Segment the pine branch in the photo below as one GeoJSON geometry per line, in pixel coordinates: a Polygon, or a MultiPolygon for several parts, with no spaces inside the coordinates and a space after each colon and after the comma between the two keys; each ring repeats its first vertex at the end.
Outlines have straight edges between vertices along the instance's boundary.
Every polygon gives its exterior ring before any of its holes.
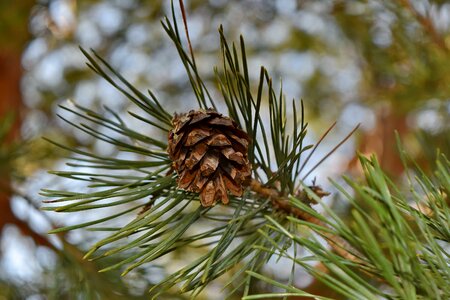
{"type": "Polygon", "coordinates": [[[398,0],[398,2],[401,6],[412,14],[417,20],[428,34],[431,36],[431,40],[440,48],[447,53],[449,50],[445,40],[439,33],[434,26],[433,21],[429,16],[425,16],[419,13],[414,7],[410,0],[398,0]]]}
{"type": "MultiPolygon", "coordinates": [[[[93,169],[89,171],[52,171],[57,176],[88,183],[87,189],[74,191],[45,189],[40,193],[49,199],[44,202],[52,205],[43,209],[61,212],[79,212],[96,209],[114,209],[105,217],[55,229],[50,233],[58,233],[81,228],[106,232],[106,236],[95,243],[85,255],[85,259],[102,260],[112,257],[121,257],[118,261],[103,268],[101,272],[121,270],[123,276],[138,267],[150,266],[165,256],[172,256],[181,249],[204,249],[203,254],[189,261],[152,288],[151,292],[155,298],[176,286],[195,297],[212,281],[232,269],[239,268],[226,285],[234,285],[230,293],[242,290],[245,297],[251,293],[252,277],[248,274],[258,272],[275,255],[276,249],[288,249],[293,239],[282,230],[288,230],[289,234],[298,235],[298,224],[304,224],[321,233],[341,256],[356,259],[356,254],[339,238],[340,234],[331,234],[329,224],[309,206],[327,194],[314,185],[316,195],[304,191],[301,184],[318,164],[307,170],[309,159],[334,125],[323,136],[317,145],[305,145],[304,141],[307,131],[303,103],[298,111],[296,102],[292,102],[293,124],[288,124],[287,105],[282,87],[276,92],[267,70],[262,66],[255,96],[248,68],[244,40],[240,38],[239,47],[227,42],[223,29],[219,28],[223,65],[223,70],[216,69],[217,81],[228,109],[229,119],[218,112],[206,109],[210,106],[216,107],[198,71],[189,37],[188,41],[189,55],[184,49],[172,4],[172,21],[167,18],[161,24],[177,49],[198,102],[199,109],[187,114],[174,114],[165,110],[153,93],[148,97],[134,87],[101,57],[81,49],[89,61],[88,65],[143,111],[144,115],[129,112],[131,116],[161,131],[165,136],[169,136],[168,141],[161,141],[131,128],[117,114],[106,108],[102,114],[72,103],[72,107],[61,107],[67,112],[75,115],[81,120],[80,124],[61,118],[82,132],[112,145],[118,152],[132,154],[130,159],[111,157],[51,142],[73,154],[67,166],[93,169]],[[194,127],[193,119],[198,124],[203,120],[216,120],[216,124],[202,125],[199,132],[207,132],[208,140],[214,135],[206,129],[207,125],[225,133],[234,141],[235,160],[227,162],[230,167],[220,166],[233,195],[221,195],[223,203],[229,201],[228,206],[204,207],[198,203],[212,205],[213,201],[204,201],[194,189],[188,189],[196,174],[191,174],[185,178],[181,176],[187,156],[187,151],[196,152],[184,146],[192,131],[183,132],[184,125],[194,127]],[[252,178],[250,186],[244,192],[245,179],[238,183],[232,174],[239,162],[252,165],[252,172],[244,175],[252,178]],[[107,223],[131,215],[135,216],[129,222],[114,227],[107,223]],[[269,123],[262,116],[264,97],[268,100],[269,123]],[[302,195],[304,203],[293,201],[291,197],[302,195]],[[185,150],[184,157],[178,160],[181,150],[185,150]],[[186,180],[187,186],[179,186],[186,180]],[[303,155],[309,156],[301,162],[303,155]]],[[[326,160],[350,135],[320,160],[319,164],[326,160]]],[[[227,142],[225,134],[213,132],[221,141],[227,142]]],[[[186,15],[182,6],[185,31],[188,36],[186,15]]],[[[210,162],[224,163],[223,156],[210,162]]]]}
{"type": "MultiPolygon", "coordinates": [[[[317,230],[325,237],[328,243],[333,249],[335,252],[344,258],[358,264],[364,263],[360,258],[362,256],[352,247],[348,243],[348,242],[339,236],[332,234],[328,232],[329,226],[325,222],[309,213],[305,210],[294,206],[290,201],[282,196],[274,189],[264,187],[261,183],[253,179],[250,185],[251,190],[263,197],[271,200],[274,209],[278,209],[289,215],[294,216],[299,219],[315,225],[317,230]]],[[[307,199],[303,199],[303,202],[310,203],[314,201],[307,199]]],[[[321,194],[316,192],[315,197],[320,197],[316,194],[321,194]]],[[[309,210],[315,211],[310,206],[309,210]]]]}
{"type": "MultiPolygon", "coordinates": [[[[352,257],[331,253],[317,240],[293,235],[275,220],[269,220],[279,231],[293,239],[296,245],[307,248],[313,255],[315,261],[323,263],[329,271],[315,269],[307,258],[294,258],[283,249],[277,246],[276,255],[280,255],[303,267],[313,276],[348,299],[377,299],[381,297],[388,299],[444,299],[449,297],[450,291],[446,283],[450,278],[450,262],[446,249],[450,242],[446,236],[450,215],[446,197],[448,189],[450,162],[443,156],[438,159],[436,172],[434,177],[427,176],[419,167],[412,162],[417,177],[409,176],[411,196],[400,190],[384,173],[375,158],[360,158],[367,182],[363,185],[347,178],[347,183],[354,189],[355,195],[351,195],[339,185],[334,184],[351,203],[354,224],[350,227],[331,211],[326,210],[333,222],[328,221],[327,226],[329,234],[342,236],[346,243],[363,255],[355,262],[352,257]],[[387,289],[380,289],[368,282],[367,275],[383,284],[387,289]],[[362,198],[369,207],[363,207],[357,198],[362,198]]],[[[256,275],[262,280],[278,287],[280,283],[260,275],[256,275]]],[[[404,162],[411,162],[405,151],[401,149],[404,162]]],[[[320,219],[322,216],[311,210],[311,215],[320,219]]],[[[302,202],[294,198],[292,202],[302,206],[302,202]]],[[[290,219],[299,224],[308,225],[296,219],[290,219]]],[[[284,285],[287,292],[294,287],[284,285]]],[[[295,296],[302,296],[304,292],[297,292],[295,296]]],[[[265,250],[274,253],[272,249],[265,250]]]]}

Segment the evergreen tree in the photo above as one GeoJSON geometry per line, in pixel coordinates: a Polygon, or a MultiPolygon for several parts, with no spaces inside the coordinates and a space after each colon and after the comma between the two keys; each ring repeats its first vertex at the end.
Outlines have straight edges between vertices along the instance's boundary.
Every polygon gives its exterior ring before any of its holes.
{"type": "Polygon", "coordinates": [[[296,271],[301,268],[346,299],[449,299],[449,219],[448,198],[450,187],[450,164],[444,154],[437,155],[434,172],[431,176],[420,169],[398,143],[404,165],[408,170],[404,185],[389,179],[375,157],[358,157],[364,173],[365,181],[345,178],[346,185],[333,183],[350,207],[350,216],[346,221],[321,199],[328,194],[315,183],[309,187],[305,182],[309,175],[344,142],[353,131],[325,155],[311,164],[311,158],[317,155],[317,148],[333,129],[333,124],[315,145],[306,144],[307,123],[302,102],[285,100],[282,87],[276,89],[267,70],[262,66],[256,87],[250,80],[244,40],[242,36],[237,45],[228,42],[223,29],[219,29],[222,66],[214,71],[225,105],[212,96],[200,73],[190,41],[185,12],[180,1],[184,25],[179,27],[173,6],[171,17],[163,19],[162,26],[176,47],[198,103],[190,115],[179,115],[167,110],[151,90],[147,96],[136,88],[95,52],[82,50],[90,67],[127,97],[141,112],[129,112],[141,124],[158,130],[153,137],[134,128],[118,114],[107,108],[100,113],[74,103],[61,107],[83,120],[80,124],[65,120],[88,135],[113,145],[120,155],[108,156],[52,142],[72,153],[70,166],[80,168],[73,171],[53,171],[56,175],[88,183],[87,191],[48,188],[42,191],[49,204],[45,209],[75,214],[113,207],[115,212],[88,222],[55,229],[52,234],[84,228],[98,232],[98,238],[84,258],[102,262],[101,272],[119,270],[124,275],[143,269],[154,269],[165,276],[160,281],[149,278],[150,294],[154,297],[166,298],[173,293],[189,293],[187,297],[196,297],[217,278],[226,276],[223,294],[250,299],[277,297],[314,296],[296,287],[296,271]],[[270,260],[287,260],[292,266],[289,278],[283,283],[263,273],[270,260]],[[257,290],[258,282],[273,286],[274,293],[262,294],[257,290]],[[251,176],[239,166],[251,165],[251,176]],[[293,120],[287,120],[286,110],[293,111],[293,120]],[[196,144],[204,145],[208,150],[195,149],[196,144]],[[220,200],[228,205],[209,205],[220,200]],[[204,193],[210,182],[213,188],[204,193]],[[173,271],[174,259],[179,267],[173,271]],[[226,180],[221,184],[216,184],[216,180],[226,180]]]}
{"type": "MultiPolygon", "coordinates": [[[[68,153],[41,139],[42,134],[69,148],[123,160],[147,161],[146,156],[103,141],[57,119],[55,109],[74,124],[82,123],[104,135],[128,143],[130,139],[100,124],[81,121],[79,116],[54,105],[70,97],[97,114],[112,119],[118,115],[127,128],[166,144],[176,141],[167,137],[167,130],[176,130],[172,124],[173,112],[184,118],[216,115],[180,130],[214,136],[214,144],[205,138],[195,149],[184,142],[180,152],[167,153],[171,162],[190,152],[186,165],[176,163],[170,175],[183,179],[177,186],[194,196],[205,181],[182,175],[194,163],[206,151],[210,156],[204,169],[210,188],[202,190],[205,204],[216,201],[213,211],[233,210],[236,205],[220,205],[232,197],[257,197],[258,201],[270,201],[260,214],[271,216],[269,209],[309,223],[290,230],[308,242],[317,238],[324,249],[348,259],[354,271],[373,286],[393,295],[400,291],[372,274],[376,261],[369,259],[372,271],[358,271],[358,258],[368,259],[371,254],[344,234],[322,229],[338,225],[323,223],[317,216],[330,220],[328,211],[337,215],[355,237],[362,235],[355,230],[355,209],[370,217],[368,225],[389,262],[399,248],[386,247],[389,239],[379,233],[389,228],[386,214],[379,215],[365,195],[357,192],[357,188],[377,191],[370,174],[365,181],[362,166],[377,166],[370,154],[376,154],[381,177],[386,177],[393,200],[403,199],[412,210],[399,209],[423,246],[434,249],[417,228],[421,222],[408,215],[422,212],[444,254],[448,243],[441,237],[448,219],[436,217],[430,208],[437,202],[440,214],[445,216],[445,172],[450,145],[448,104],[450,69],[448,2],[439,0],[355,1],[276,0],[240,1],[188,1],[187,7],[197,71],[214,100],[218,113],[201,110],[179,60],[175,59],[177,50],[159,27],[161,17],[170,13],[170,1],[29,0],[2,2],[0,17],[0,167],[0,298],[93,299],[149,299],[148,290],[187,263],[211,250],[223,232],[207,240],[204,247],[176,247],[170,253],[130,271],[126,276],[119,276],[126,266],[106,272],[97,272],[118,263],[141,249],[134,248],[101,259],[87,260],[82,257],[92,245],[135,218],[138,213],[132,212],[98,225],[110,231],[93,228],[48,235],[47,229],[99,220],[146,201],[150,198],[74,213],[53,213],[39,210],[42,199],[36,192],[42,187],[67,191],[94,191],[103,189],[88,178],[76,180],[69,176],[56,177],[45,173],[49,169],[95,174],[116,173],[83,166],[62,166],[68,153]],[[238,60],[242,72],[239,33],[243,31],[246,41],[246,59],[251,97],[258,100],[259,64],[266,65],[259,114],[264,123],[271,161],[269,171],[279,178],[270,183],[261,165],[252,166],[254,173],[249,178],[244,167],[261,157],[251,142],[239,104],[232,119],[218,87],[235,81],[232,74],[224,84],[218,84],[218,77],[224,76],[224,66],[214,69],[220,45],[216,28],[223,23],[227,40],[237,40],[238,60]],[[303,111],[308,124],[303,144],[319,139],[315,135],[336,119],[340,121],[320,143],[293,186],[276,172],[278,165],[271,143],[268,72],[278,96],[279,76],[283,77],[283,94],[305,102],[296,101],[298,120],[303,111]],[[139,108],[83,64],[84,58],[77,45],[93,49],[140,91],[150,86],[169,114],[170,126],[163,130],[142,123],[125,110],[147,117],[139,108]],[[302,181],[310,168],[322,159],[324,149],[331,148],[359,121],[362,125],[346,144],[302,181]],[[318,212],[292,209],[291,196],[299,198],[318,212]],[[323,174],[328,167],[339,188],[352,196],[348,201],[345,194],[325,180],[323,174]],[[225,169],[235,173],[242,181],[238,185],[223,178],[225,169]],[[402,139],[403,162],[400,158],[394,128],[402,139]],[[314,197],[303,184],[319,196],[331,194],[314,204],[314,197]],[[354,147],[365,156],[356,156],[347,164],[354,147]],[[232,144],[218,153],[218,142],[232,144]],[[220,159],[219,173],[208,174],[220,159]],[[223,134],[217,123],[230,124],[223,134]],[[242,144],[231,136],[240,134],[242,144]],[[348,171],[346,181],[339,176],[348,171]],[[427,191],[442,191],[435,196],[427,191]],[[431,196],[440,198],[429,203],[431,196]],[[201,130],[211,124],[212,130],[201,130]]],[[[316,254],[298,242],[289,242],[284,249],[266,247],[272,257],[244,287],[251,296],[301,288],[307,293],[335,299],[367,296],[348,296],[345,291],[353,284],[343,282],[337,292],[329,289],[330,281],[342,278],[323,262],[323,253],[316,254]],[[292,256],[307,264],[294,263],[292,256]],[[311,282],[308,267],[315,278],[311,282]]],[[[255,252],[250,252],[243,261],[207,285],[197,298],[213,299],[237,289],[231,298],[241,298],[245,290],[233,284],[250,276],[242,270],[232,282],[231,277],[243,268],[255,252]]],[[[213,224],[203,216],[183,234],[202,233],[213,224]]],[[[166,291],[160,298],[190,299],[192,293],[180,293],[181,283],[166,291]]],[[[294,113],[288,101],[286,105],[286,132],[292,134],[294,113]]],[[[143,175],[134,167],[117,171],[116,179],[143,175]]],[[[127,243],[142,232],[101,247],[98,253],[127,243]]],[[[222,255],[227,254],[249,235],[250,231],[235,237],[222,255]]],[[[234,103],[242,95],[237,84],[226,94],[234,103]]],[[[413,236],[408,245],[418,253],[424,252],[413,236]]],[[[191,53],[181,25],[180,37],[189,58],[191,53]]],[[[263,155],[266,147],[259,127],[256,133],[263,155]]],[[[303,152],[301,162],[311,154],[311,147],[303,152]]],[[[429,294],[419,281],[420,295],[429,294]]],[[[83,114],[69,102],[64,106],[83,114]]],[[[178,21],[182,18],[179,8],[174,10],[178,21]]],[[[284,227],[283,218],[274,220],[284,227]]],[[[132,145],[143,146],[134,138],[132,145]]],[[[421,273],[415,269],[409,278],[421,273]]],[[[156,192],[151,198],[161,201],[156,192]]],[[[107,198],[96,203],[109,203],[107,198]]]]}

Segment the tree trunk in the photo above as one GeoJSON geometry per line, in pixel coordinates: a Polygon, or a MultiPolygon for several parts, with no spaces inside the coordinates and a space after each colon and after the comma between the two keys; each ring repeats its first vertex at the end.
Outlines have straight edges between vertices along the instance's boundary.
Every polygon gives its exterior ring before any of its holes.
{"type": "MultiPolygon", "coordinates": [[[[20,88],[22,72],[21,59],[22,52],[29,35],[28,30],[28,19],[19,18],[12,23],[2,24],[0,32],[7,33],[10,38],[15,39],[9,44],[2,43],[0,46],[0,124],[4,125],[4,121],[7,115],[13,116],[13,123],[4,139],[0,140],[0,149],[7,154],[9,149],[12,145],[20,140],[21,114],[23,110],[21,90],[20,88]]],[[[13,213],[11,207],[11,198],[12,194],[11,183],[11,166],[6,158],[0,165],[0,235],[6,224],[15,224],[24,234],[33,238],[35,242],[42,245],[51,246],[47,239],[38,234],[31,229],[28,223],[17,218],[13,213]]],[[[18,4],[10,4],[8,8],[8,13],[15,16],[26,16],[31,10],[34,1],[25,1],[18,4]]]]}

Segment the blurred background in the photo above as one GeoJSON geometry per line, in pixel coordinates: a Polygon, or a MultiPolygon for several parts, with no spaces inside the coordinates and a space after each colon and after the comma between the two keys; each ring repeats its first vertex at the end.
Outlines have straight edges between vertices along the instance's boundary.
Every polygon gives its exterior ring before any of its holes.
{"type": "MultiPolygon", "coordinates": [[[[97,273],[100,265],[81,260],[83,255],[99,234],[80,230],[65,235],[49,236],[45,232],[57,226],[73,224],[87,217],[43,212],[39,210],[43,198],[38,195],[41,188],[61,188],[77,184],[48,174],[49,169],[64,170],[68,153],[54,147],[42,139],[42,135],[67,145],[85,148],[103,154],[114,155],[118,149],[86,136],[58,118],[56,114],[65,114],[57,105],[71,105],[71,101],[102,112],[105,106],[123,115],[133,128],[133,121],[125,112],[135,109],[122,95],[86,67],[86,61],[78,47],[94,49],[138,88],[145,90],[150,88],[170,111],[184,112],[196,107],[196,102],[175,49],[159,24],[164,15],[170,15],[170,1],[162,0],[20,0],[1,0],[0,5],[0,299],[144,299],[149,285],[162,279],[162,271],[143,268],[121,279],[118,273],[97,273]]],[[[289,0],[203,1],[185,1],[192,43],[201,73],[215,97],[221,97],[214,82],[213,66],[220,66],[218,26],[222,23],[229,40],[237,41],[241,33],[245,38],[252,80],[258,81],[260,65],[264,65],[278,84],[282,81],[287,99],[304,100],[311,143],[336,120],[338,124],[322,146],[324,152],[330,149],[357,124],[362,123],[359,131],[316,172],[317,183],[328,188],[327,177],[339,180],[341,174],[360,175],[355,156],[356,149],[365,154],[377,153],[383,167],[401,183],[403,168],[397,154],[394,130],[398,131],[409,153],[426,168],[430,167],[437,148],[450,155],[450,3],[446,1],[411,0],[327,1],[289,0]]],[[[301,273],[295,285],[317,293],[316,283],[301,273]]],[[[204,299],[219,299],[220,279],[203,294],[204,299]]],[[[144,133],[152,134],[152,128],[138,128],[144,133]]],[[[76,123],[76,116],[64,115],[76,123]]],[[[283,277],[283,272],[277,271],[274,276],[283,277]]],[[[266,273],[275,272],[268,266],[266,273]]],[[[104,260],[98,264],[111,264],[104,260]]],[[[175,299],[184,297],[167,295],[175,299]]]]}

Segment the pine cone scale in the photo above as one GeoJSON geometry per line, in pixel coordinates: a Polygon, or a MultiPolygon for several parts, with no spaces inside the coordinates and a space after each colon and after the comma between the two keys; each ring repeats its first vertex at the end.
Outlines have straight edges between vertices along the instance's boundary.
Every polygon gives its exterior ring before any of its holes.
{"type": "Polygon", "coordinates": [[[219,133],[212,136],[207,142],[208,145],[211,146],[221,147],[224,146],[230,146],[231,144],[231,143],[227,138],[225,135],[219,133]]]}
{"type": "Polygon", "coordinates": [[[242,189],[238,186],[239,185],[232,180],[231,180],[225,175],[223,178],[224,185],[228,191],[229,190],[233,195],[237,196],[241,196],[242,194],[242,189]]]}
{"type": "Polygon", "coordinates": [[[207,114],[197,114],[195,115],[194,115],[189,123],[189,125],[193,125],[197,123],[206,119],[211,119],[212,117],[211,115],[207,114]]]}
{"type": "Polygon", "coordinates": [[[185,169],[181,174],[180,179],[179,177],[178,185],[180,188],[187,189],[193,181],[196,176],[197,176],[196,172],[194,172],[188,169],[185,169]]]}
{"type": "Polygon", "coordinates": [[[227,119],[219,118],[216,117],[208,121],[209,124],[214,125],[226,126],[227,127],[232,128],[236,127],[236,125],[231,119],[227,119]]]}
{"type": "Polygon", "coordinates": [[[208,148],[206,144],[202,143],[195,145],[188,158],[186,159],[185,164],[189,169],[191,169],[197,165],[203,158],[207,152],[208,148]]]}
{"type": "Polygon", "coordinates": [[[243,192],[243,186],[251,175],[251,167],[247,157],[249,141],[248,135],[231,119],[211,109],[206,110],[192,111],[186,114],[175,115],[172,121],[173,129],[169,134],[169,140],[168,153],[173,162],[173,167],[178,175],[178,187],[189,191],[199,193],[202,206],[211,206],[220,201],[225,204],[229,203],[228,192],[237,197],[241,196],[243,192]]]}
{"type": "Polygon", "coordinates": [[[201,175],[202,175],[206,177],[210,176],[211,174],[215,172],[219,164],[219,159],[216,155],[208,153],[202,160],[202,162],[200,168],[201,175]]]}
{"type": "Polygon", "coordinates": [[[215,186],[213,181],[209,181],[206,185],[206,186],[201,193],[201,197],[203,206],[211,206],[213,205],[215,201],[215,197],[216,191],[215,186]]]}
{"type": "Polygon", "coordinates": [[[192,146],[196,144],[206,138],[210,136],[211,134],[210,130],[201,128],[196,128],[189,133],[187,139],[185,143],[185,146],[192,146]]]}
{"type": "Polygon", "coordinates": [[[223,204],[228,204],[229,202],[228,196],[226,190],[225,191],[225,186],[223,182],[219,176],[217,176],[215,180],[216,192],[216,196],[215,194],[216,199],[220,199],[223,204]]]}
{"type": "Polygon", "coordinates": [[[209,179],[208,177],[201,176],[197,176],[194,183],[192,187],[192,191],[197,193],[201,191],[209,179]]]}

